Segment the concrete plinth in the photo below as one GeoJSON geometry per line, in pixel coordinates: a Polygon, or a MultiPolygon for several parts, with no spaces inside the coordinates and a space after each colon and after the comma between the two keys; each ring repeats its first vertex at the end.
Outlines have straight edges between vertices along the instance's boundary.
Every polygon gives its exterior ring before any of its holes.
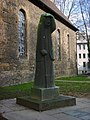
{"type": "Polygon", "coordinates": [[[24,106],[30,108],[40,111],[49,110],[50,109],[63,107],[67,106],[71,106],[76,105],[76,99],[73,97],[61,95],[59,96],[58,96],[55,98],[47,100],[40,100],[32,99],[30,96],[18,98],[17,99],[16,103],[24,106]]]}

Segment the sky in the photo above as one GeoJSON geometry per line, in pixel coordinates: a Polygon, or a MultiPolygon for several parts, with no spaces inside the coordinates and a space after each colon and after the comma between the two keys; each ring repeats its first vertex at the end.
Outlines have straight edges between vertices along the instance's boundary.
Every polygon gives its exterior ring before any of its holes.
{"type": "MultiPolygon", "coordinates": [[[[79,5],[79,0],[74,0],[75,4],[74,2],[74,6],[71,12],[71,14],[69,20],[77,27],[78,26],[82,26],[80,27],[79,27],[81,31],[84,31],[84,27],[83,25],[82,27],[83,23],[81,12],[79,5]]],[[[88,33],[90,36],[90,0],[80,0],[81,4],[82,2],[83,7],[82,8],[84,11],[83,16],[84,14],[85,21],[87,24],[88,33]]],[[[67,17],[69,12],[68,11],[70,10],[72,3],[73,0],[66,0],[66,4],[65,10],[61,12],[65,12],[64,13],[67,17]]],[[[60,7],[63,8],[63,5],[59,5],[62,4],[63,1],[65,1],[65,0],[55,0],[56,4],[56,5],[60,10],[60,7]]]]}

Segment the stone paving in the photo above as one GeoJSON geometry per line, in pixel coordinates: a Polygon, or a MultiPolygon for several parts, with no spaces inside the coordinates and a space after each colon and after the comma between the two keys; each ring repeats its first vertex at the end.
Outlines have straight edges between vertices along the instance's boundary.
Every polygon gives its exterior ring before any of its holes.
{"type": "Polygon", "coordinates": [[[49,110],[41,112],[36,111],[32,109],[29,109],[27,108],[16,104],[16,99],[1,100],[0,103],[0,114],[1,112],[3,116],[9,120],[90,120],[90,99],[84,98],[76,98],[77,103],[76,106],[73,106],[61,108],[49,110]]]}

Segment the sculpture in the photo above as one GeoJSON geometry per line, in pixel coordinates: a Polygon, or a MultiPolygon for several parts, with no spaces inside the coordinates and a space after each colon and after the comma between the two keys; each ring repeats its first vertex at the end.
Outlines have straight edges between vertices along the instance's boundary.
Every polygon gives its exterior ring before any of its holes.
{"type": "Polygon", "coordinates": [[[53,63],[54,60],[53,51],[52,43],[51,34],[56,28],[54,17],[50,14],[46,14],[48,13],[41,15],[40,21],[38,26],[37,39],[36,56],[36,69],[35,76],[34,85],[31,89],[31,93],[30,96],[23,97],[19,98],[17,98],[17,104],[23,105],[27,107],[32,108],[36,110],[41,111],[50,109],[55,108],[69,106],[77,104],[75,98],[61,95],[59,95],[59,87],[55,86],[54,81],[53,63]]]}
{"type": "Polygon", "coordinates": [[[35,80],[35,87],[43,88],[54,87],[54,79],[53,64],[54,58],[53,51],[52,40],[51,36],[52,32],[56,29],[56,26],[54,18],[51,14],[45,13],[47,14],[42,14],[40,20],[38,27],[37,36],[37,40],[36,55],[36,65],[35,80]]]}

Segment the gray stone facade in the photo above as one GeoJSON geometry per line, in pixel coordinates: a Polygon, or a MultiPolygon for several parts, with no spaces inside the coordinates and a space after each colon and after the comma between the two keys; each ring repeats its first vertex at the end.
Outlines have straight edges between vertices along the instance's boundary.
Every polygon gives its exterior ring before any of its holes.
{"type": "MultiPolygon", "coordinates": [[[[27,0],[4,0],[0,0],[0,86],[16,84],[20,83],[27,82],[34,79],[35,67],[35,55],[36,51],[37,33],[37,28],[41,14],[45,12],[27,0]],[[19,10],[23,10],[25,14],[25,24],[26,22],[25,29],[26,33],[25,38],[25,43],[26,41],[25,48],[26,46],[25,54],[26,52],[25,56],[21,57],[19,56],[19,52],[18,48],[19,44],[18,39],[18,16],[19,10]]],[[[58,76],[62,76],[75,75],[76,73],[76,35],[75,31],[71,29],[62,23],[60,21],[56,20],[56,24],[57,28],[55,32],[52,35],[53,44],[55,56],[55,65],[54,63],[55,69],[55,75],[58,76]],[[57,56],[57,48],[58,44],[57,37],[57,30],[61,31],[60,32],[60,58],[58,61],[57,56]]]]}

